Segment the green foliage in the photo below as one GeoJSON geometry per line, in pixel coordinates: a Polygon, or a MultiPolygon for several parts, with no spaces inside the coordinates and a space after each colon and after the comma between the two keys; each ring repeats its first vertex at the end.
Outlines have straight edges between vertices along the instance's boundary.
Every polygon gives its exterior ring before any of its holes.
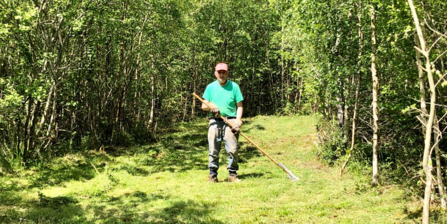
{"type": "MultiPolygon", "coordinates": [[[[23,100],[23,96],[19,95],[15,89],[14,89],[13,85],[5,80],[0,78],[0,85],[4,87],[3,98],[0,99],[0,110],[4,110],[9,109],[10,111],[11,112],[17,110],[21,105],[23,100]]],[[[9,113],[5,111],[4,114],[8,114],[9,113]]]]}
{"type": "Polygon", "coordinates": [[[318,152],[318,156],[322,161],[331,166],[337,165],[340,163],[339,159],[344,158],[344,154],[349,154],[349,150],[347,150],[347,141],[342,128],[336,125],[336,121],[325,121],[324,119],[320,119],[319,123],[317,125],[317,129],[318,137],[320,142],[319,146],[320,148],[318,152]]]}
{"type": "MultiPolygon", "coordinates": [[[[370,165],[372,132],[371,127],[371,55],[375,53],[379,82],[379,159],[383,167],[397,172],[388,172],[390,179],[414,180],[419,171],[423,134],[421,123],[416,116],[420,113],[420,90],[414,38],[415,32],[406,1],[249,0],[203,1],[192,0],[126,1],[55,1],[7,0],[0,3],[0,152],[2,160],[13,167],[28,166],[68,152],[74,152],[112,146],[128,146],[160,141],[160,134],[187,121],[207,115],[199,109],[200,103],[191,96],[192,91],[201,94],[209,83],[214,81],[213,69],[216,63],[224,61],[230,65],[230,79],[239,83],[244,96],[244,116],[271,115],[321,114],[324,118],[319,125],[319,134],[323,136],[320,157],[332,165],[338,165],[349,152],[355,103],[358,99],[354,163],[370,165]],[[373,51],[370,11],[373,7],[376,13],[375,21],[377,49],[373,51]]],[[[423,23],[428,46],[435,44],[430,51],[437,88],[437,116],[440,120],[439,129],[445,131],[446,53],[447,40],[438,34],[445,34],[446,4],[442,1],[416,2],[423,23]]],[[[445,168],[445,157],[440,164],[445,168]]]]}
{"type": "Polygon", "coordinates": [[[285,113],[292,114],[298,113],[303,102],[304,83],[297,72],[298,64],[290,50],[290,44],[279,41],[283,35],[284,19],[289,17],[283,12],[291,7],[291,2],[277,2],[248,0],[240,1],[180,1],[174,0],[152,1],[61,1],[39,2],[27,0],[23,1],[7,1],[0,6],[0,71],[1,77],[0,92],[1,112],[0,147],[7,148],[7,158],[13,158],[25,163],[50,155],[55,151],[95,148],[102,145],[124,145],[153,141],[158,132],[179,122],[193,119],[197,116],[204,116],[196,104],[192,103],[192,92],[202,93],[209,82],[214,81],[213,68],[217,62],[226,61],[230,66],[230,79],[240,84],[245,100],[245,115],[274,114],[285,108],[285,113]]]}

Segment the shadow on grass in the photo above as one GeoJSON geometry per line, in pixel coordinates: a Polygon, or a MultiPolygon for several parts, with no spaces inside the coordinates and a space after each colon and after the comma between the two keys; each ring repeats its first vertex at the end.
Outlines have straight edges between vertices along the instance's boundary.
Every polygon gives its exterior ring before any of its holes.
{"type": "MultiPolygon", "coordinates": [[[[26,175],[21,178],[17,178],[9,180],[7,184],[0,184],[0,206],[9,206],[20,205],[27,201],[24,199],[19,192],[35,188],[42,189],[50,186],[61,185],[65,182],[73,180],[78,181],[85,180],[89,180],[95,177],[96,172],[91,164],[81,163],[83,164],[77,164],[70,166],[56,166],[52,168],[44,168],[32,175],[26,175]],[[23,182],[22,179],[27,179],[27,181],[23,182]]],[[[96,167],[102,167],[101,163],[96,167]]]]}
{"type": "Polygon", "coordinates": [[[260,157],[264,155],[255,147],[248,143],[239,142],[239,146],[240,148],[238,153],[240,158],[240,163],[246,163],[251,159],[255,157],[260,157]]]}
{"type": "MultiPolygon", "coordinates": [[[[148,171],[138,167],[127,164],[126,164],[122,166],[117,170],[123,170],[130,174],[134,176],[147,176],[153,172],[148,172],[148,171]]],[[[113,168],[112,171],[115,171],[115,168],[113,168]]]]}
{"type": "Polygon", "coordinates": [[[82,223],[99,221],[102,223],[219,223],[224,223],[220,221],[212,218],[213,204],[193,201],[192,200],[180,201],[169,196],[154,194],[146,194],[145,192],[135,191],[135,192],[118,197],[101,198],[104,200],[98,201],[87,201],[88,205],[83,207],[78,204],[77,200],[67,197],[58,197],[52,198],[41,195],[40,200],[28,204],[28,207],[20,210],[11,209],[4,212],[0,211],[0,223],[20,223],[24,221],[32,223],[82,223]],[[163,200],[167,206],[156,209],[148,209],[154,206],[150,204],[158,200],[163,200]]]}
{"type": "Polygon", "coordinates": [[[187,201],[181,201],[175,202],[170,206],[159,211],[154,214],[154,220],[160,220],[156,223],[224,223],[212,218],[210,214],[214,206],[209,203],[199,203],[189,200],[187,201]]]}
{"type": "MultiPolygon", "coordinates": [[[[188,125],[189,129],[177,130],[166,130],[163,136],[160,136],[159,142],[145,146],[124,148],[120,147],[101,147],[103,152],[92,150],[87,153],[78,153],[83,158],[76,160],[68,159],[65,161],[59,161],[55,163],[48,163],[44,168],[40,168],[36,174],[26,177],[30,180],[30,184],[26,186],[21,186],[12,184],[4,186],[2,190],[7,191],[20,191],[24,188],[28,189],[37,188],[44,188],[50,186],[62,185],[66,182],[73,181],[85,181],[93,179],[97,174],[97,172],[103,172],[103,169],[107,163],[113,166],[115,158],[125,156],[138,158],[137,164],[122,164],[119,169],[125,171],[134,176],[146,176],[154,173],[167,171],[174,172],[182,172],[193,169],[206,169],[207,161],[206,151],[207,146],[206,135],[206,125],[188,125]],[[152,167],[151,172],[140,167],[141,165],[152,167]]],[[[0,205],[11,203],[12,199],[17,203],[17,198],[13,198],[9,196],[5,194],[0,201],[0,205]]]]}
{"type": "MultiPolygon", "coordinates": [[[[430,223],[447,223],[447,211],[444,211],[438,207],[436,208],[431,208],[430,215],[430,223]]],[[[403,219],[405,220],[412,223],[420,223],[422,220],[423,208],[422,206],[418,208],[418,209],[410,211],[404,208],[404,212],[407,216],[403,219]]]]}
{"type": "Polygon", "coordinates": [[[420,219],[421,221],[422,217],[422,210],[418,211],[408,211],[406,212],[407,216],[405,219],[408,220],[416,220],[420,219]]]}
{"type": "Polygon", "coordinates": [[[78,200],[73,197],[62,196],[54,197],[48,197],[44,195],[39,193],[38,200],[33,200],[29,201],[25,204],[23,204],[19,207],[14,206],[8,209],[4,208],[0,210],[0,223],[58,223],[65,222],[76,223],[76,221],[72,222],[68,220],[74,220],[78,217],[83,215],[83,211],[82,207],[78,204],[78,200]]]}
{"type": "MultiPolygon", "coordinates": [[[[74,202],[76,201],[69,198],[58,197],[54,198],[50,198],[43,195],[39,195],[39,200],[37,204],[32,201],[30,202],[28,197],[24,196],[34,189],[44,189],[48,187],[59,185],[60,186],[64,186],[64,182],[75,181],[82,181],[84,182],[94,178],[97,174],[95,168],[90,164],[83,163],[81,164],[77,164],[70,166],[57,166],[54,168],[45,168],[32,175],[26,175],[21,179],[27,179],[26,181],[22,181],[18,178],[12,179],[6,183],[0,184],[0,218],[7,207],[16,207],[41,206],[43,205],[47,207],[58,206],[67,202],[74,202]]],[[[105,165],[101,163],[95,166],[98,171],[105,165]]],[[[3,223],[1,219],[0,223],[3,223]]]]}
{"type": "Polygon", "coordinates": [[[266,130],[264,126],[257,124],[253,126],[248,129],[244,129],[243,132],[250,132],[252,130],[266,130]]]}
{"type": "MultiPolygon", "coordinates": [[[[22,197],[18,192],[35,188],[42,189],[53,186],[64,186],[65,182],[76,181],[80,181],[84,182],[92,179],[98,175],[98,173],[103,173],[106,165],[107,165],[113,173],[115,169],[125,171],[134,176],[146,176],[160,172],[184,172],[190,170],[207,170],[208,159],[207,124],[201,124],[199,125],[190,125],[185,128],[178,128],[184,131],[171,131],[159,138],[159,142],[144,146],[116,150],[110,147],[106,148],[105,152],[91,151],[85,154],[80,153],[76,156],[62,159],[54,160],[56,162],[50,162],[36,173],[24,176],[28,181],[21,183],[20,180],[11,180],[9,184],[0,184],[0,206],[7,206],[3,208],[16,205],[28,204],[27,199],[22,197]],[[117,162],[121,159],[112,157],[127,156],[133,163],[117,162]]],[[[245,163],[252,158],[262,156],[255,147],[248,145],[248,143],[240,143],[240,151],[241,163],[245,163]]],[[[63,205],[69,209],[78,209],[74,203],[63,205]]],[[[226,153],[222,144],[221,156],[226,153]]],[[[53,209],[39,207],[39,209],[53,209]]]]}
{"type": "Polygon", "coordinates": [[[37,176],[33,179],[32,184],[27,188],[35,188],[35,187],[39,188],[45,186],[50,186],[59,185],[66,182],[73,180],[77,181],[80,180],[89,180],[95,177],[95,172],[93,166],[90,164],[83,163],[79,163],[79,164],[54,168],[47,168],[38,172],[37,176]]]}
{"type": "MultiPolygon", "coordinates": [[[[139,175],[143,176],[154,173],[161,172],[183,172],[194,169],[199,170],[207,170],[208,158],[208,143],[207,136],[208,124],[204,122],[202,123],[186,124],[176,130],[166,130],[164,135],[160,136],[159,141],[155,144],[150,145],[144,150],[135,155],[143,158],[139,161],[139,165],[151,167],[151,172],[149,173],[143,169],[138,169],[134,167],[128,167],[122,168],[132,175],[139,175]]],[[[240,148],[239,153],[241,159],[241,163],[247,163],[251,158],[263,156],[255,147],[254,147],[247,143],[240,142],[239,145],[240,148]]],[[[259,125],[255,125],[253,128],[264,130],[265,128],[259,125]]],[[[221,155],[226,153],[224,149],[224,144],[222,144],[221,155]]]]}
{"type": "Polygon", "coordinates": [[[255,125],[249,127],[249,125],[253,122],[249,120],[243,120],[243,125],[241,130],[244,134],[248,134],[249,133],[253,130],[259,130],[263,131],[266,130],[265,127],[259,124],[255,124],[255,125]]]}
{"type": "Polygon", "coordinates": [[[17,194],[15,194],[11,192],[5,191],[1,191],[0,194],[0,206],[13,206],[22,201],[22,197],[17,194]]]}
{"type": "Polygon", "coordinates": [[[27,187],[28,189],[35,188],[40,188],[50,186],[62,185],[66,182],[73,181],[85,181],[93,179],[97,174],[99,172],[105,167],[107,162],[112,162],[108,155],[101,153],[96,153],[92,154],[81,154],[84,159],[73,160],[75,159],[66,159],[70,162],[49,163],[46,167],[40,169],[36,174],[31,177],[31,184],[27,187]]]}
{"type": "Polygon", "coordinates": [[[264,176],[266,174],[262,173],[248,173],[246,174],[238,174],[238,178],[242,179],[255,178],[259,178],[264,176]]]}
{"type": "MultiPolygon", "coordinates": [[[[173,134],[164,136],[157,145],[149,147],[148,151],[155,151],[151,156],[146,156],[143,161],[142,165],[153,167],[154,172],[183,172],[194,169],[199,170],[207,170],[208,158],[208,154],[207,125],[197,125],[192,128],[187,129],[183,132],[177,132],[173,134]]],[[[240,163],[247,163],[251,158],[263,156],[255,147],[248,143],[239,142],[239,149],[240,163]]],[[[226,154],[224,143],[222,143],[221,150],[221,155],[224,159],[226,154]]],[[[255,127],[259,129],[264,127],[255,127]]]]}
{"type": "Polygon", "coordinates": [[[202,134],[187,134],[180,136],[169,136],[164,139],[156,146],[149,147],[149,151],[155,152],[150,156],[146,156],[142,161],[142,165],[153,167],[154,172],[163,172],[167,171],[172,172],[183,172],[194,169],[198,169],[200,170],[207,169],[207,142],[202,141],[206,138],[206,133],[202,134]]]}

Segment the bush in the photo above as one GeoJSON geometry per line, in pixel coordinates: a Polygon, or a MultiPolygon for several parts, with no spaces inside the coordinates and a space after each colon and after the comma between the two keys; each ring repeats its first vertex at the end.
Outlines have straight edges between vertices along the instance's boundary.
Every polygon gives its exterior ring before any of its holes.
{"type": "Polygon", "coordinates": [[[325,120],[321,118],[317,125],[317,134],[320,141],[320,151],[318,154],[319,159],[325,163],[329,165],[335,165],[340,158],[346,154],[347,144],[347,140],[345,135],[343,129],[336,124],[336,122],[325,120]]]}

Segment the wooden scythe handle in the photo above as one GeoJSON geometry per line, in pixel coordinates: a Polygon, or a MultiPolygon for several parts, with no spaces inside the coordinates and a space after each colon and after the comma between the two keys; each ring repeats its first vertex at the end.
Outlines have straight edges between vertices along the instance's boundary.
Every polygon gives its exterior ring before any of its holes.
{"type": "MultiPolygon", "coordinates": [[[[269,155],[257,145],[250,139],[244,134],[240,131],[239,130],[239,134],[240,134],[245,138],[258,149],[262,153],[270,159],[276,164],[282,168],[285,172],[289,174],[290,173],[286,170],[281,166],[280,166],[278,162],[269,155]]],[[[198,99],[209,108],[211,109],[211,106],[207,103],[199,96],[195,93],[192,95],[198,99]]],[[[221,115],[219,113],[220,118],[224,120],[230,127],[233,127],[231,123],[221,115]]]]}

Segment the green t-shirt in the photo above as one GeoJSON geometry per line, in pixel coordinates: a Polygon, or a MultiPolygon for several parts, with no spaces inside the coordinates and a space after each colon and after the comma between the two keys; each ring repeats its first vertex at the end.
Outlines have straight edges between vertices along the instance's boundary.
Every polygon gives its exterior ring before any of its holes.
{"type": "Polygon", "coordinates": [[[210,102],[213,102],[218,107],[220,112],[222,116],[227,117],[237,117],[237,103],[243,101],[243,97],[240,89],[238,85],[234,82],[227,80],[227,82],[224,86],[220,86],[217,80],[207,86],[203,95],[203,98],[210,102]]]}

